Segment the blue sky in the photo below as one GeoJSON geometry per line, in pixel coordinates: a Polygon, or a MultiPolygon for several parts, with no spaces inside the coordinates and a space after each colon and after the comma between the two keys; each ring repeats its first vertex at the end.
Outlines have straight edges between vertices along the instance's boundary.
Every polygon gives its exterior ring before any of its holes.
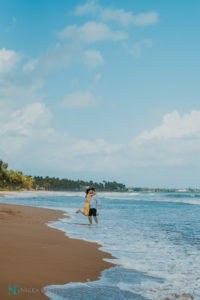
{"type": "Polygon", "coordinates": [[[83,1],[45,0],[41,1],[7,0],[0,3],[0,157],[9,163],[10,168],[19,169],[31,175],[47,175],[77,179],[108,180],[120,181],[130,186],[176,187],[199,186],[200,146],[200,101],[199,74],[200,66],[199,17],[200,5],[199,1],[169,1],[108,1],[83,1]]]}

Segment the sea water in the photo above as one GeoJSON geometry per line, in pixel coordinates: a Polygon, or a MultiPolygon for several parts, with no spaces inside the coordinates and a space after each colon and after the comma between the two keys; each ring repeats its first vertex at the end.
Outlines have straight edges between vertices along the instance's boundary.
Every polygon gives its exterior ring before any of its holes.
{"type": "Polygon", "coordinates": [[[71,283],[63,285],[53,285],[45,287],[46,295],[53,300],[92,300],[135,299],[141,300],[147,299],[151,300],[158,299],[163,300],[184,299],[200,299],[200,194],[187,192],[165,193],[99,193],[103,208],[99,213],[99,225],[87,226],[81,226],[88,223],[88,218],[75,213],[76,209],[83,207],[85,201],[84,193],[62,192],[48,193],[28,193],[5,197],[0,199],[1,202],[19,204],[63,210],[70,218],[63,218],[55,222],[50,222],[48,226],[62,230],[70,237],[96,242],[102,245],[101,250],[111,253],[116,259],[104,259],[117,264],[116,266],[103,271],[99,280],[93,282],[79,283],[71,283]]]}

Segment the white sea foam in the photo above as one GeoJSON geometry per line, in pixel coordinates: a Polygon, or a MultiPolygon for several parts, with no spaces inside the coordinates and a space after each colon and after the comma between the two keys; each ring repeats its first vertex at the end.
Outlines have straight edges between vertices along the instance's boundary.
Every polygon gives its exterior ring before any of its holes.
{"type": "MultiPolygon", "coordinates": [[[[162,202],[183,203],[187,204],[200,205],[200,194],[196,193],[186,193],[182,191],[178,193],[162,193],[134,192],[99,192],[99,197],[104,199],[119,200],[129,200],[153,202],[162,202]]],[[[26,198],[31,198],[36,197],[34,198],[49,197],[85,197],[85,192],[71,192],[65,191],[61,192],[53,191],[35,191],[33,192],[28,192],[18,193],[10,195],[6,195],[5,198],[19,198],[17,199],[26,198]]]]}

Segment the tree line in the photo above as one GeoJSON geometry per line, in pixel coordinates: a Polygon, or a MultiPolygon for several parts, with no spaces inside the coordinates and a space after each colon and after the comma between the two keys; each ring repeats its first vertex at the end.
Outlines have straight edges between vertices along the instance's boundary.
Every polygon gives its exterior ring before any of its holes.
{"type": "Polygon", "coordinates": [[[42,188],[46,190],[55,191],[82,191],[86,189],[88,187],[93,187],[98,191],[118,191],[122,192],[123,191],[127,191],[127,189],[125,185],[121,183],[117,183],[116,181],[111,182],[103,180],[105,181],[98,183],[91,180],[90,181],[76,180],[72,180],[63,178],[63,179],[52,177],[47,177],[49,176],[43,177],[39,176],[35,176],[34,179],[36,185],[36,189],[40,189],[42,188]]]}
{"type": "Polygon", "coordinates": [[[89,187],[94,187],[98,191],[128,191],[125,185],[121,183],[105,181],[99,183],[91,181],[76,180],[72,180],[64,178],[62,179],[54,177],[50,177],[46,176],[47,177],[37,176],[33,177],[29,175],[25,175],[20,171],[8,170],[8,164],[0,160],[0,190],[34,190],[34,189],[38,190],[61,191],[82,191],[89,187]]]}

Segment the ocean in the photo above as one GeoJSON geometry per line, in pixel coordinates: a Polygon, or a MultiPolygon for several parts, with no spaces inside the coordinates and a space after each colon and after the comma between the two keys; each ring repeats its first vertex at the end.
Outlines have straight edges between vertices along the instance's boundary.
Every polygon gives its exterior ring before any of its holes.
{"type": "Polygon", "coordinates": [[[105,300],[124,299],[149,300],[200,299],[200,194],[181,191],[174,193],[98,193],[102,203],[102,209],[99,213],[99,225],[84,226],[80,224],[88,224],[88,218],[80,214],[76,214],[75,210],[83,207],[85,201],[84,193],[72,192],[26,193],[0,198],[0,202],[27,205],[62,210],[72,218],[64,218],[48,224],[48,226],[62,230],[70,237],[96,242],[102,245],[101,250],[111,253],[117,259],[104,259],[117,265],[102,272],[100,280],[92,282],[80,283],[71,283],[63,285],[53,285],[45,287],[46,295],[53,300],[105,300]]]}

